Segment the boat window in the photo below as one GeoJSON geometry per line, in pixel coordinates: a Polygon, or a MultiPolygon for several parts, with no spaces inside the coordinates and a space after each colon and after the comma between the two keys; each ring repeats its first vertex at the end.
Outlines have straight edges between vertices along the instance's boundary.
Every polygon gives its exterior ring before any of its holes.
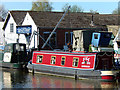
{"type": "Polygon", "coordinates": [[[56,58],[56,56],[51,56],[51,64],[55,64],[56,58]]]}
{"type": "Polygon", "coordinates": [[[11,46],[5,46],[5,50],[6,52],[10,52],[11,50],[11,46]]]}
{"type": "Polygon", "coordinates": [[[78,65],[79,58],[73,58],[73,66],[77,67],[78,65]]]}
{"type": "Polygon", "coordinates": [[[24,51],[24,46],[20,46],[20,51],[24,51]]]}
{"type": "Polygon", "coordinates": [[[37,55],[37,58],[36,63],[42,63],[43,57],[42,55],[37,55]]]}
{"type": "Polygon", "coordinates": [[[65,63],[65,57],[62,57],[61,61],[61,65],[64,65],[65,63]]]}
{"type": "Polygon", "coordinates": [[[24,51],[25,47],[22,45],[16,44],[16,51],[24,51]]]}
{"type": "Polygon", "coordinates": [[[98,34],[94,34],[94,39],[98,39],[98,34]]]}
{"type": "Polygon", "coordinates": [[[111,38],[111,35],[110,34],[106,34],[105,33],[104,38],[111,38]]]}

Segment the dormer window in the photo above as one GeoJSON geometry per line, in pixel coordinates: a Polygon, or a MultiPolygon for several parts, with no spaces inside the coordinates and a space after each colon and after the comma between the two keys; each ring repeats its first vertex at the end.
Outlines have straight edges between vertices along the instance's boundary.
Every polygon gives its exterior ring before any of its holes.
{"type": "Polygon", "coordinates": [[[10,25],[10,32],[14,32],[14,24],[12,22],[10,25]]]}

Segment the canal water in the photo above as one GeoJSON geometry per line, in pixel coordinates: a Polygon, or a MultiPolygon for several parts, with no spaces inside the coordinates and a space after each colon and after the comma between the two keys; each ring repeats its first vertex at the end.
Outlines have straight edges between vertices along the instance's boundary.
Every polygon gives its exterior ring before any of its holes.
{"type": "Polygon", "coordinates": [[[120,89],[120,83],[116,82],[104,82],[97,80],[77,80],[75,81],[74,79],[70,78],[59,77],[47,75],[37,74],[39,73],[32,75],[32,73],[28,73],[17,70],[9,69],[1,69],[0,67],[0,90],[5,88],[107,88],[118,89],[116,90],[120,89]]]}

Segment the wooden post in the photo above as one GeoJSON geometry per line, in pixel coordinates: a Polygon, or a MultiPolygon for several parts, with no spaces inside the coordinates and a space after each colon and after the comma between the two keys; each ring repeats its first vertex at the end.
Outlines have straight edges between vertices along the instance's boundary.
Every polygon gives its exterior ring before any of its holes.
{"type": "Polygon", "coordinates": [[[75,70],[75,80],[77,80],[78,79],[77,70],[75,70]]]}
{"type": "Polygon", "coordinates": [[[32,66],[32,73],[34,76],[34,66],[32,66]]]}

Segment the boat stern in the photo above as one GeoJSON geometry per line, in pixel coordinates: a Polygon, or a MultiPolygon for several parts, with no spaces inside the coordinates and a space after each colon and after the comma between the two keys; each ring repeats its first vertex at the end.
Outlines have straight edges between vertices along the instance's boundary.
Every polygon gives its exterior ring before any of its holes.
{"type": "Polygon", "coordinates": [[[112,71],[101,71],[101,79],[105,81],[114,81],[118,79],[119,81],[120,77],[120,70],[112,70],[114,71],[110,70],[112,71]]]}

